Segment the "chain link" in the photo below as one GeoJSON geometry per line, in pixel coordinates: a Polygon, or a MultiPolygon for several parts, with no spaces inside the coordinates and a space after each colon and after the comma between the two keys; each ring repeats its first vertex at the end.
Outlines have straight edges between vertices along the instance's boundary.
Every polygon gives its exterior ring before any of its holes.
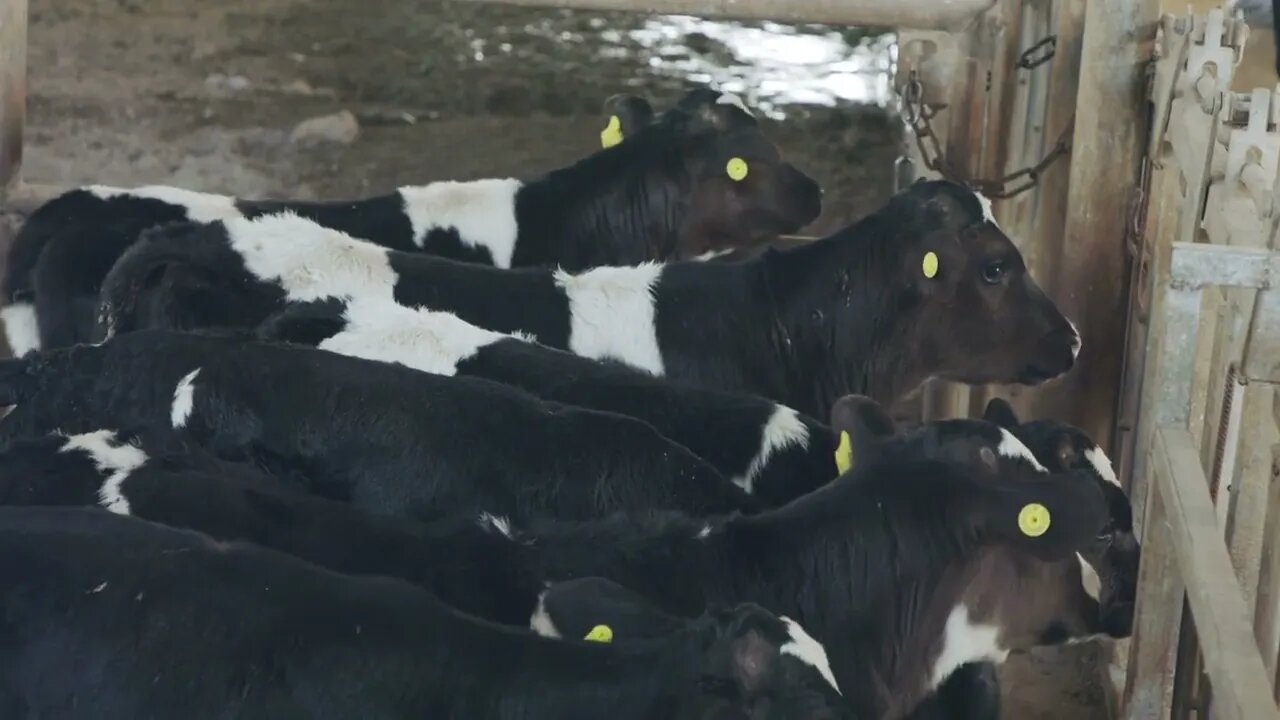
{"type": "Polygon", "coordinates": [[[1031,46],[1020,55],[1017,66],[1021,68],[1030,70],[1049,61],[1056,55],[1057,35],[1049,35],[1031,46]]]}
{"type": "Polygon", "coordinates": [[[938,112],[946,108],[945,104],[932,104],[924,102],[924,89],[917,72],[913,69],[902,92],[903,116],[914,137],[924,165],[944,178],[966,185],[994,199],[1011,198],[1035,187],[1043,173],[1057,160],[1070,151],[1074,124],[1074,116],[1060,134],[1054,146],[1035,164],[993,179],[973,178],[948,160],[931,122],[938,112]]]}

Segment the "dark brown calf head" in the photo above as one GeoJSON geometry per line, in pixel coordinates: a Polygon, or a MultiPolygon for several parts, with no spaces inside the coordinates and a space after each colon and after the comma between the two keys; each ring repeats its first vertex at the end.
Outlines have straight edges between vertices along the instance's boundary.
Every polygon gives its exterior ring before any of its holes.
{"type": "Polygon", "coordinates": [[[760,245],[781,234],[794,232],[817,218],[822,208],[822,191],[818,183],[786,161],[778,147],[766,137],[755,117],[736,96],[705,89],[689,91],[674,107],[656,118],[647,101],[635,96],[613,96],[605,102],[606,127],[601,140],[607,146],[624,143],[636,150],[636,163],[655,163],[678,184],[678,196],[688,212],[678,228],[676,246],[667,259],[691,258],[710,252],[760,245]]]}
{"type": "Polygon", "coordinates": [[[911,313],[904,341],[917,357],[920,373],[971,384],[1006,383],[1036,384],[1068,372],[1080,349],[1079,333],[1029,275],[1018,248],[997,226],[986,198],[962,186],[946,181],[918,182],[894,197],[877,215],[881,224],[897,238],[898,250],[886,271],[901,274],[899,312],[911,313]]]}
{"type": "Polygon", "coordinates": [[[881,502],[886,523],[896,523],[899,537],[949,537],[953,555],[936,549],[937,557],[914,568],[900,567],[905,579],[913,573],[928,573],[932,576],[915,578],[925,590],[915,617],[898,620],[913,630],[900,640],[903,665],[916,667],[923,677],[912,689],[923,694],[932,690],[963,663],[1001,660],[1009,651],[1091,636],[1103,626],[1098,603],[1089,593],[1079,556],[1097,545],[1097,539],[1112,523],[1108,499],[1086,469],[1049,473],[1026,446],[1005,429],[982,420],[947,420],[897,435],[892,419],[870,398],[851,396],[843,398],[833,408],[833,431],[848,435],[853,454],[853,473],[837,483],[877,474],[900,477],[896,497],[881,502]],[[933,462],[937,474],[917,471],[913,477],[897,469],[933,462]]]}
{"type": "Polygon", "coordinates": [[[1126,637],[1131,633],[1141,548],[1133,530],[1131,502],[1116,477],[1109,458],[1085,432],[1074,426],[1053,420],[1019,421],[1012,407],[1004,399],[994,398],[987,405],[984,418],[1007,429],[1020,439],[1051,472],[1086,471],[1107,499],[1111,521],[1093,545],[1081,553],[1088,592],[1100,605],[1098,628],[1094,630],[1115,637],[1126,637]]]}

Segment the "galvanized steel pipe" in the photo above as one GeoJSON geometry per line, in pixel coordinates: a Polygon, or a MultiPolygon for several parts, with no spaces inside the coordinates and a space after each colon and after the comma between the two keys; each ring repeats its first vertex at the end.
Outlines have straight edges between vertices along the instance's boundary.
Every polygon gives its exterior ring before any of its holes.
{"type": "Polygon", "coordinates": [[[953,29],[994,6],[997,0],[454,0],[458,2],[493,2],[510,5],[661,14],[691,15],[700,17],[748,20],[768,20],[790,23],[815,23],[925,29],[953,29]]]}

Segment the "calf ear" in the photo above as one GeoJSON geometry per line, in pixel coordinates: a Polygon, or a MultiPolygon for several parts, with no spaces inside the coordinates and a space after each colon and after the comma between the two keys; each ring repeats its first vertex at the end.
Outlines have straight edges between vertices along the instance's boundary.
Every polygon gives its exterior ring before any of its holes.
{"type": "Polygon", "coordinates": [[[895,423],[879,403],[866,396],[851,394],[840,398],[834,405],[831,412],[831,427],[838,445],[837,456],[838,470],[842,473],[852,468],[860,458],[864,458],[879,443],[892,437],[897,431],[895,423]]]}
{"type": "Polygon", "coordinates": [[[973,499],[980,505],[969,506],[982,516],[985,534],[994,540],[1027,552],[1045,561],[1057,561],[1089,546],[1109,522],[1109,508],[1102,491],[1086,470],[1061,473],[1003,479],[999,482],[983,484],[973,499]]]}
{"type": "Polygon", "coordinates": [[[693,120],[686,129],[692,134],[702,132],[710,128],[717,131],[725,131],[740,127],[756,125],[757,120],[738,95],[730,93],[724,93],[705,88],[699,88],[689,92],[676,104],[675,108],[689,115],[693,120]]]}
{"type": "Polygon", "coordinates": [[[1011,404],[1003,398],[996,397],[989,400],[983,414],[983,419],[1004,428],[1012,430],[1019,426],[1020,422],[1011,404]]]}
{"type": "Polygon", "coordinates": [[[604,103],[605,126],[601,133],[601,143],[603,147],[609,147],[634,134],[653,121],[654,112],[649,102],[639,96],[618,94],[610,97],[604,103]]]}

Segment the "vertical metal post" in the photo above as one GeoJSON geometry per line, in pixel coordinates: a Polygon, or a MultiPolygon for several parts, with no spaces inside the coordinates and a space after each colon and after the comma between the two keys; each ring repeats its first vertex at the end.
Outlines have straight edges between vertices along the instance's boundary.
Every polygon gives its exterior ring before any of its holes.
{"type": "Polygon", "coordinates": [[[1092,2],[1086,4],[1079,86],[1077,91],[1066,226],[1052,249],[1044,254],[1057,275],[1045,284],[1061,308],[1076,321],[1084,340],[1078,367],[1058,383],[1046,389],[1036,403],[1040,415],[1056,416],[1080,426],[1099,442],[1109,446],[1120,389],[1128,276],[1124,234],[1130,220],[1132,198],[1146,144],[1147,106],[1145,102],[1147,51],[1154,37],[1159,8],[1159,0],[1133,0],[1129,2],[1092,2]]]}

